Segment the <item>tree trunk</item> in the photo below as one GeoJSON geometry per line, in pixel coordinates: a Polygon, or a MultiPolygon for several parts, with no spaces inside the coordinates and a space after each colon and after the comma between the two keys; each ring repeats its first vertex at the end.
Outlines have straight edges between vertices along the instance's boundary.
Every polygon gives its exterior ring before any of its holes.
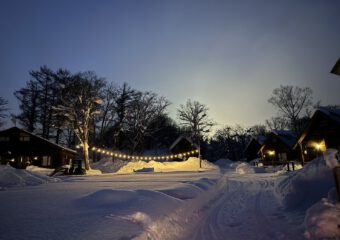
{"type": "Polygon", "coordinates": [[[83,143],[83,153],[85,168],[85,170],[88,170],[86,171],[90,170],[89,155],[88,147],[88,143],[89,142],[85,141],[83,143]]]}

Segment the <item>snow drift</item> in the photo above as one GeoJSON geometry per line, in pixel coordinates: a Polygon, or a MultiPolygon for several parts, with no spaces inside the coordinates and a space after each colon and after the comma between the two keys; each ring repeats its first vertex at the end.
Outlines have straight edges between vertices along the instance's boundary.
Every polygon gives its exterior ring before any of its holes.
{"type": "Polygon", "coordinates": [[[306,164],[304,168],[300,170],[293,172],[288,173],[288,175],[283,177],[277,184],[275,192],[277,196],[283,207],[287,209],[293,209],[297,207],[304,209],[306,209],[318,201],[322,198],[327,197],[328,192],[335,187],[332,170],[326,166],[325,161],[322,157],[320,157],[306,164]]]}
{"type": "Polygon", "coordinates": [[[42,174],[32,172],[22,169],[16,169],[10,166],[6,165],[0,165],[0,190],[4,190],[8,188],[14,187],[31,186],[48,183],[49,182],[55,182],[59,181],[59,180],[55,178],[51,178],[42,174]]]}
{"type": "Polygon", "coordinates": [[[188,160],[179,162],[161,162],[151,161],[147,162],[143,161],[139,161],[129,162],[118,170],[117,173],[129,173],[146,171],[148,172],[152,171],[153,172],[163,172],[186,171],[195,171],[210,170],[219,169],[215,165],[205,160],[202,160],[202,164],[200,169],[199,163],[199,159],[194,157],[190,157],[188,160]]]}

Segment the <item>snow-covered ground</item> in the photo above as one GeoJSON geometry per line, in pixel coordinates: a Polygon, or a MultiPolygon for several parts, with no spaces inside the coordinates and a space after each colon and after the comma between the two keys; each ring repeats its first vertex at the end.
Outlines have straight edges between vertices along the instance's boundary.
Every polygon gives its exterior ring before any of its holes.
{"type": "MultiPolygon", "coordinates": [[[[165,239],[311,239],[339,237],[340,211],[339,204],[334,204],[335,194],[332,172],[322,159],[317,159],[301,170],[287,174],[282,168],[274,170],[253,167],[248,164],[223,160],[216,162],[220,169],[212,165],[203,165],[204,169],[197,169],[182,171],[179,166],[165,166],[159,173],[155,164],[147,165],[143,163],[129,164],[123,164],[127,170],[121,170],[121,174],[111,173],[94,176],[65,176],[50,180],[45,176],[23,170],[10,169],[7,165],[0,169],[0,185],[4,191],[0,191],[0,239],[165,239]],[[43,184],[31,184],[32,178],[22,175],[23,171],[46,180],[38,182],[43,184]],[[2,179],[11,179],[14,183],[16,175],[21,175],[22,184],[9,184],[2,179]],[[7,177],[2,177],[4,171],[7,177]]],[[[117,172],[119,168],[111,165],[106,161],[107,165],[100,168],[103,172],[117,172]]],[[[191,160],[183,165],[197,164],[196,160],[191,160]]],[[[92,168],[99,168],[97,163],[92,168]]]]}

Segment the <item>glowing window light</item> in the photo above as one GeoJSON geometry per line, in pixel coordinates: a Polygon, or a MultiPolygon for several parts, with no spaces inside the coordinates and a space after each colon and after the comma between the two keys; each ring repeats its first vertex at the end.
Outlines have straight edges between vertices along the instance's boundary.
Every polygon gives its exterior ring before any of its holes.
{"type": "Polygon", "coordinates": [[[268,153],[270,156],[274,156],[275,155],[275,151],[273,150],[269,150],[268,153]]]}

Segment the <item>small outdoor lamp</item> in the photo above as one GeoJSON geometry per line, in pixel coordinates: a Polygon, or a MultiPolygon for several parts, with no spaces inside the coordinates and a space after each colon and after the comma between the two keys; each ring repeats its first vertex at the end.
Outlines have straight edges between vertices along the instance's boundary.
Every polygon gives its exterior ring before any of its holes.
{"type": "Polygon", "coordinates": [[[269,150],[268,153],[270,156],[274,156],[275,155],[275,151],[273,150],[269,150]]]}
{"type": "Polygon", "coordinates": [[[331,73],[338,75],[340,75],[340,58],[339,58],[334,66],[331,71],[331,73]]]}

